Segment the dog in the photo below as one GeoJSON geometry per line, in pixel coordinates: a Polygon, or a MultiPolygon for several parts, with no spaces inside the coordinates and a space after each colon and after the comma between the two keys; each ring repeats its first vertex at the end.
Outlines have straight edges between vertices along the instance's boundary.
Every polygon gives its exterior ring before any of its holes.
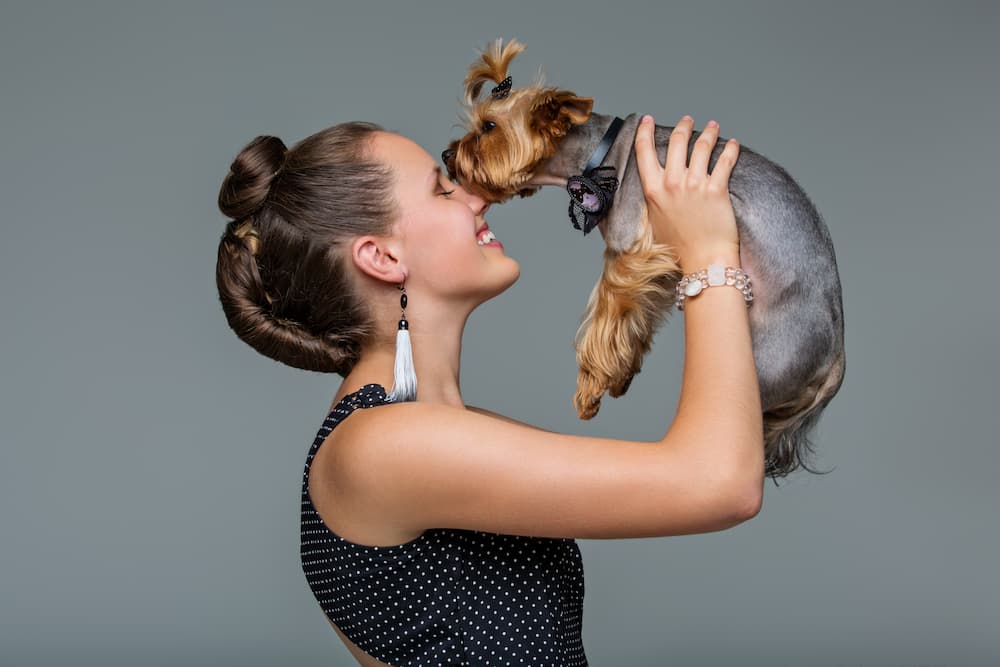
{"type": "MultiPolygon", "coordinates": [[[[605,243],[602,274],[592,290],[574,342],[579,370],[573,403],[580,418],[589,420],[597,413],[605,390],[614,398],[624,395],[650,347],[655,333],[677,303],[677,286],[682,277],[677,255],[670,247],[653,241],[634,153],[634,140],[641,114],[632,114],[620,119],[593,112],[593,99],[537,83],[514,89],[508,71],[511,60],[525,48],[518,42],[497,40],[470,67],[464,82],[465,136],[451,142],[441,156],[450,177],[493,203],[531,195],[541,187],[556,185],[569,189],[571,223],[586,234],[596,225],[605,243]],[[487,82],[496,84],[487,96],[479,95],[487,82]]],[[[766,474],[775,481],[802,467],[816,474],[806,463],[806,452],[813,449],[808,434],[843,382],[845,363],[842,293],[833,244],[826,224],[805,192],[783,168],[742,144],[730,176],[729,190],[739,233],[741,266],[754,284],[749,317],[763,413],[766,474]]],[[[660,162],[664,163],[672,126],[656,126],[654,137],[660,162]]],[[[720,136],[709,160],[710,172],[727,141],[720,136]]],[[[688,160],[700,132],[693,131],[688,148],[688,160]]]]}

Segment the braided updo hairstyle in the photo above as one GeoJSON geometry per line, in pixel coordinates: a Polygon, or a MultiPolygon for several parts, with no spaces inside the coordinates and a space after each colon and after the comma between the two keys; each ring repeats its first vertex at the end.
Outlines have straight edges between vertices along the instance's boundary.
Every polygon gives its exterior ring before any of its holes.
{"type": "Polygon", "coordinates": [[[219,210],[231,219],[219,243],[216,279],[219,296],[228,323],[238,337],[263,355],[293,367],[320,372],[334,372],[346,377],[358,359],[362,348],[375,334],[374,321],[351,275],[349,244],[357,235],[389,235],[396,213],[391,168],[376,161],[371,152],[371,140],[381,127],[372,123],[350,122],[327,128],[300,141],[289,150],[277,136],[258,136],[240,151],[222,185],[218,199],[219,210]]]}

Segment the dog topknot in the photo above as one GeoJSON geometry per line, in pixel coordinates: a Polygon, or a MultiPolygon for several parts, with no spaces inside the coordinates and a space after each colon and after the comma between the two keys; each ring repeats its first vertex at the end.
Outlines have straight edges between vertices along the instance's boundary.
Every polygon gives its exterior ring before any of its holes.
{"type": "Polygon", "coordinates": [[[480,59],[471,65],[465,80],[465,103],[470,106],[475,103],[484,83],[491,82],[498,84],[508,76],[507,71],[510,63],[514,57],[523,51],[525,47],[515,39],[511,39],[505,46],[501,37],[499,38],[490,43],[488,48],[480,52],[480,59]]]}

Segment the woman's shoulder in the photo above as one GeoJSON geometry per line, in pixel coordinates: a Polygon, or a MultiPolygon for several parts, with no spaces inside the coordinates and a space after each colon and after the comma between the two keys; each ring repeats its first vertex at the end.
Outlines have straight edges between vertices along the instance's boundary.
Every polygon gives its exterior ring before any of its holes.
{"type": "Polygon", "coordinates": [[[331,402],[324,425],[326,433],[323,439],[323,445],[315,454],[313,466],[321,469],[320,475],[334,476],[338,470],[344,469],[341,464],[360,443],[360,434],[372,432],[368,423],[375,417],[373,425],[377,428],[385,410],[392,405],[384,386],[378,383],[350,384],[345,381],[331,402]],[[365,429],[359,429],[363,422],[367,423],[365,429]]]}
{"type": "MultiPolygon", "coordinates": [[[[480,440],[484,433],[495,433],[495,426],[516,425],[540,436],[557,436],[555,432],[533,426],[482,407],[463,403],[459,405],[430,401],[393,401],[385,385],[375,382],[345,381],[332,402],[330,415],[334,422],[319,462],[330,475],[350,478],[353,473],[367,476],[373,468],[382,469],[382,474],[388,474],[384,465],[386,458],[400,456],[398,448],[412,442],[435,442],[438,456],[459,457],[466,455],[465,448],[469,439],[480,440]],[[446,447],[444,443],[455,443],[454,447],[446,447]]],[[[341,479],[341,485],[352,486],[347,479],[341,479]]],[[[424,461],[420,459],[412,465],[422,465],[424,461]]]]}

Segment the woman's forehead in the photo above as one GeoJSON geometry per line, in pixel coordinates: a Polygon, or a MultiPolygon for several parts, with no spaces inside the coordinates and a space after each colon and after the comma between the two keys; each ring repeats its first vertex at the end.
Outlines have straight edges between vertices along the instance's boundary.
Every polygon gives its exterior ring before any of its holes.
{"type": "Polygon", "coordinates": [[[384,132],[378,134],[375,140],[377,146],[376,150],[382,159],[395,166],[425,172],[435,167],[437,163],[425,149],[411,139],[398,134],[384,132]]]}

